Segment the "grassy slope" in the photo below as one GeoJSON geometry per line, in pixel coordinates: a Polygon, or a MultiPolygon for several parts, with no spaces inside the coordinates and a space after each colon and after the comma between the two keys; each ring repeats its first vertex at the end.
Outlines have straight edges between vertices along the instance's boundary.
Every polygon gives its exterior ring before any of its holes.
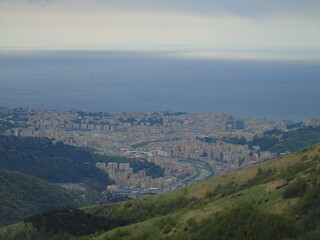
{"type": "MultiPolygon", "coordinates": [[[[114,219],[125,219],[132,224],[102,233],[82,237],[82,239],[191,239],[192,233],[192,226],[199,226],[194,234],[198,234],[205,222],[201,225],[197,225],[201,220],[215,218],[216,213],[228,213],[243,203],[249,205],[256,211],[260,212],[269,218],[268,212],[294,220],[297,216],[293,209],[303,202],[304,197],[296,196],[286,198],[282,197],[288,189],[294,187],[298,178],[309,179],[312,175],[317,183],[319,179],[320,157],[320,144],[318,144],[293,154],[266,162],[258,165],[240,170],[174,191],[160,195],[113,204],[88,207],[84,211],[100,216],[107,216],[114,219]]],[[[2,229],[0,236],[8,236],[3,239],[17,239],[15,234],[24,234],[23,225],[2,229]],[[16,233],[9,235],[10,231],[16,233]]],[[[36,234],[35,230],[30,227],[29,232],[36,234]]],[[[25,239],[30,235],[26,234],[25,239]]],[[[308,191],[305,195],[310,195],[308,191]]],[[[315,204],[319,204],[318,199],[315,204]]]]}
{"type": "MultiPolygon", "coordinates": [[[[129,226],[112,230],[93,238],[100,239],[114,239],[120,236],[125,239],[134,237],[143,239],[149,237],[153,238],[162,237],[168,237],[175,234],[175,232],[183,231],[187,224],[188,220],[193,218],[198,221],[217,212],[234,208],[242,202],[248,202],[252,203],[254,207],[264,212],[281,214],[286,216],[290,216],[290,209],[294,204],[298,202],[299,198],[294,198],[284,199],[282,196],[283,192],[294,182],[294,179],[289,180],[281,176],[282,170],[301,162],[301,159],[305,156],[309,156],[309,160],[320,151],[320,143],[308,151],[296,153],[291,155],[270,161],[249,168],[241,169],[235,172],[192,185],[187,188],[150,198],[156,203],[160,202],[163,199],[177,198],[179,196],[184,196],[188,199],[189,203],[180,209],[174,210],[164,218],[171,217],[174,221],[169,232],[161,222],[161,217],[152,219],[129,226]],[[265,184],[263,178],[259,184],[259,180],[251,184],[254,186],[245,186],[243,190],[240,186],[238,191],[235,189],[233,193],[223,197],[222,196],[210,197],[210,192],[220,185],[231,190],[233,185],[230,183],[238,183],[238,185],[246,185],[249,181],[257,176],[259,168],[266,172],[271,169],[273,172],[271,176],[266,178],[265,184]],[[275,187],[283,185],[287,181],[289,185],[278,189],[275,187]]],[[[304,175],[307,169],[303,169],[293,175],[304,175]]],[[[319,166],[319,159],[310,164],[319,166]]],[[[170,219],[165,219],[164,222],[170,222],[170,219]]],[[[124,203],[124,207],[129,205],[124,203]]]]}
{"type": "Polygon", "coordinates": [[[58,186],[37,178],[16,172],[13,172],[0,169],[0,226],[11,224],[22,220],[26,217],[52,208],[60,208],[66,205],[73,203],[73,197],[58,186]]]}

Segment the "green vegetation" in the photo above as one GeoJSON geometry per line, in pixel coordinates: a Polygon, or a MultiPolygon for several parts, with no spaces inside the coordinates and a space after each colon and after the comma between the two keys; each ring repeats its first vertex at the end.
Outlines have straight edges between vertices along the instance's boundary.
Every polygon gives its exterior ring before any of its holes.
{"type": "Polygon", "coordinates": [[[114,213],[114,218],[119,219],[123,221],[127,221],[130,223],[134,223],[144,221],[144,220],[168,214],[180,209],[186,207],[188,203],[188,199],[182,194],[169,198],[157,198],[153,200],[146,198],[139,201],[131,201],[117,209],[114,213]]]}
{"type": "MultiPolygon", "coordinates": [[[[320,178],[320,143],[290,155],[262,163],[248,168],[244,168],[234,172],[191,185],[185,188],[159,195],[133,200],[111,204],[106,204],[89,207],[81,209],[86,213],[84,219],[91,218],[87,216],[104,217],[109,224],[107,229],[100,227],[91,231],[91,235],[84,234],[80,239],[181,239],[185,240],[198,239],[315,239],[320,232],[320,190],[318,185],[320,178]],[[112,223],[116,223],[120,227],[112,226],[112,223]]],[[[74,239],[83,233],[72,233],[63,226],[55,230],[45,227],[45,222],[57,219],[53,216],[47,220],[32,224],[26,223],[22,225],[7,227],[0,230],[0,238],[7,239],[20,239],[16,236],[25,236],[24,239],[32,239],[29,237],[38,235],[38,239],[46,239],[48,235],[58,233],[60,239],[74,239]]],[[[85,222],[86,227],[91,225],[85,222]]]]}
{"type": "Polygon", "coordinates": [[[304,179],[298,178],[296,181],[289,185],[291,186],[287,187],[283,195],[284,198],[291,198],[298,197],[302,197],[306,191],[307,186],[307,182],[304,179]]]}
{"type": "MultiPolygon", "coordinates": [[[[237,139],[239,138],[234,138],[230,139],[224,138],[223,141],[234,144],[249,145],[250,149],[254,146],[260,146],[262,151],[269,151],[274,152],[279,154],[288,151],[293,152],[311,145],[320,142],[320,127],[308,127],[306,128],[302,128],[294,130],[287,132],[282,131],[278,129],[274,129],[270,131],[266,131],[263,137],[257,137],[253,139],[254,140],[249,142],[243,138],[237,139]]],[[[208,139],[204,141],[209,141],[208,139]]]]}
{"type": "Polygon", "coordinates": [[[104,187],[112,182],[105,173],[95,167],[95,163],[92,154],[82,149],[67,145],[60,142],[53,144],[52,140],[45,138],[22,137],[6,136],[0,136],[0,168],[20,172],[27,174],[56,183],[85,183],[87,187],[95,189],[103,189],[104,187]]]}
{"type": "Polygon", "coordinates": [[[176,235],[173,239],[183,239],[182,236],[186,239],[211,239],[214,235],[214,239],[229,240],[229,239],[242,240],[253,240],[260,239],[258,240],[280,239],[296,237],[298,236],[299,230],[295,225],[293,221],[277,215],[259,212],[250,205],[240,205],[228,211],[218,213],[213,216],[204,219],[199,222],[192,219],[189,220],[184,232],[176,235]]]}
{"type": "Polygon", "coordinates": [[[304,231],[310,231],[319,230],[320,228],[320,190],[319,186],[315,185],[314,185],[297,204],[293,209],[294,213],[298,215],[299,222],[301,226],[306,230],[304,231]]]}
{"type": "Polygon", "coordinates": [[[53,144],[52,140],[45,138],[19,137],[8,136],[0,136],[0,226],[14,223],[22,220],[26,217],[40,212],[54,208],[59,208],[69,205],[73,205],[82,206],[101,202],[114,201],[118,201],[122,198],[115,198],[111,195],[102,195],[98,190],[105,189],[105,186],[112,183],[107,174],[95,167],[96,161],[113,162],[129,162],[136,172],[145,168],[148,174],[154,177],[163,176],[163,170],[151,163],[145,162],[135,161],[123,158],[95,155],[92,149],[83,149],[70,146],[60,143],[53,144]],[[81,185],[86,187],[86,191],[82,192],[78,190],[68,191],[68,193],[60,187],[42,180],[46,180],[55,183],[81,183],[81,185]]]}
{"type": "Polygon", "coordinates": [[[146,161],[136,161],[125,158],[99,155],[93,154],[93,150],[75,147],[58,142],[54,145],[51,139],[44,138],[24,137],[4,136],[0,136],[0,168],[20,172],[34,176],[56,183],[85,183],[88,188],[100,190],[113,183],[108,177],[108,175],[95,167],[95,162],[120,162],[118,163],[128,162],[134,170],[136,172],[145,168],[148,175],[154,178],[163,177],[163,170],[154,164],[146,161]]]}
{"type": "Polygon", "coordinates": [[[12,172],[0,169],[0,226],[11,224],[22,220],[26,217],[52,208],[60,208],[66,205],[70,205],[74,203],[74,198],[60,187],[56,185],[34,177],[15,172],[12,172]]]}
{"type": "Polygon", "coordinates": [[[288,151],[293,152],[319,142],[320,142],[320,127],[307,127],[309,128],[304,128],[283,133],[283,136],[280,141],[271,148],[270,147],[269,151],[278,153],[288,151]]]}
{"type": "Polygon", "coordinates": [[[272,179],[274,179],[273,175],[274,173],[271,169],[265,170],[258,168],[258,170],[255,176],[251,179],[244,183],[240,184],[233,180],[226,182],[224,186],[223,187],[219,184],[214,190],[210,190],[206,192],[206,197],[209,198],[214,199],[218,197],[219,198],[231,195],[231,194],[236,193],[247,188],[249,188],[259,184],[262,184],[271,180],[272,179]]]}
{"type": "Polygon", "coordinates": [[[147,146],[150,142],[142,142],[138,143],[131,145],[131,147],[135,149],[140,148],[147,146]]]}
{"type": "Polygon", "coordinates": [[[75,236],[79,236],[91,234],[97,231],[106,230],[118,227],[127,224],[127,222],[113,221],[101,216],[95,216],[84,211],[80,209],[69,207],[58,210],[52,210],[36,215],[30,217],[25,220],[25,222],[31,222],[32,224],[38,231],[49,232],[53,234],[66,233],[75,236]]]}

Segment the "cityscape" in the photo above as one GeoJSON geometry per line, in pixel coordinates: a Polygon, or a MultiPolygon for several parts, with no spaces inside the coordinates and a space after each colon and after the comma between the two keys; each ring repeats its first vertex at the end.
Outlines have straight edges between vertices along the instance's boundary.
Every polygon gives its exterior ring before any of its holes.
{"type": "MultiPolygon", "coordinates": [[[[288,126],[294,125],[294,121],[289,119],[278,121],[272,121],[261,117],[237,119],[228,114],[205,113],[161,112],[139,113],[108,113],[72,110],[68,111],[46,110],[41,109],[1,107],[0,112],[0,122],[5,135],[44,137],[75,146],[94,148],[96,154],[124,157],[136,161],[147,161],[156,165],[164,170],[164,177],[152,179],[144,170],[134,172],[129,163],[111,163],[97,162],[96,167],[108,173],[109,176],[116,184],[106,186],[106,191],[136,197],[168,191],[200,181],[212,176],[218,176],[237,169],[250,166],[277,157],[278,153],[267,151],[262,151],[260,146],[251,146],[247,144],[231,143],[235,139],[240,139],[249,142],[258,137],[262,137],[265,131],[277,128],[283,131],[289,131],[288,126]]],[[[320,117],[302,121],[301,126],[320,126],[320,117]]],[[[289,152],[284,152],[279,155],[285,155],[289,152]]]]}

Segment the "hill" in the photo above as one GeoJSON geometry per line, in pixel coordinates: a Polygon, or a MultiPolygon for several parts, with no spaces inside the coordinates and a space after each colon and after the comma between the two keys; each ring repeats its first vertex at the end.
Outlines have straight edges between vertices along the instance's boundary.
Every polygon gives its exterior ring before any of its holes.
{"type": "Polygon", "coordinates": [[[56,185],[40,179],[20,173],[3,170],[0,169],[0,226],[11,224],[23,220],[28,216],[32,215],[54,208],[61,208],[74,203],[74,197],[65,191],[60,187],[56,185]]]}
{"type": "MultiPolygon", "coordinates": [[[[6,136],[0,135],[0,222],[0,226],[11,224],[22,220],[31,215],[51,209],[60,208],[70,205],[83,206],[95,204],[102,202],[118,201],[124,198],[107,194],[103,194],[98,190],[103,190],[107,185],[112,183],[107,174],[95,167],[95,163],[98,161],[110,162],[114,161],[121,162],[131,162],[129,159],[97,155],[93,154],[94,149],[83,149],[59,143],[54,144],[50,139],[44,138],[24,137],[6,136]],[[82,183],[76,185],[80,189],[71,187],[67,192],[57,185],[51,183],[82,183]]],[[[146,167],[148,172],[155,176],[163,174],[162,169],[150,163],[143,163],[139,161],[132,164],[135,171],[139,170],[146,167]]]]}
{"type": "MultiPolygon", "coordinates": [[[[260,146],[262,151],[269,151],[274,152],[278,154],[283,153],[288,151],[290,152],[294,152],[298,150],[317,143],[320,142],[320,127],[303,127],[305,128],[300,128],[287,131],[276,129],[265,131],[262,137],[254,137],[252,141],[248,141],[243,138],[231,138],[233,139],[224,138],[223,141],[235,144],[247,145],[251,148],[254,146],[260,146]]],[[[215,139],[203,139],[208,141],[212,141],[215,139]]]]}
{"type": "Polygon", "coordinates": [[[0,229],[0,238],[5,239],[46,239],[50,238],[63,239],[77,238],[86,239],[243,239],[317,239],[320,233],[320,189],[318,184],[320,177],[320,143],[286,156],[243,169],[171,192],[159,195],[117,203],[100,205],[78,209],[65,209],[58,211],[52,211],[30,217],[23,223],[0,229]],[[81,231],[78,226],[82,226],[81,231]]]}
{"type": "Polygon", "coordinates": [[[106,186],[113,183],[106,173],[96,168],[95,164],[97,161],[106,162],[130,162],[135,172],[142,169],[146,169],[149,176],[156,177],[163,176],[163,171],[160,167],[156,166],[152,163],[136,161],[132,161],[128,159],[116,157],[96,155],[92,149],[86,149],[68,145],[58,142],[54,144],[52,140],[47,138],[25,137],[6,136],[0,135],[0,168],[8,170],[21,172],[27,174],[55,183],[84,183],[88,188],[98,190],[105,189],[106,186]]]}
{"type": "Polygon", "coordinates": [[[105,173],[95,167],[95,163],[91,154],[83,149],[78,148],[58,142],[55,145],[50,139],[44,138],[24,137],[6,136],[0,136],[0,168],[13,171],[16,171],[37,177],[55,183],[84,183],[91,188],[102,189],[107,185],[112,182],[105,173]]]}
{"type": "Polygon", "coordinates": [[[307,127],[305,128],[301,128],[287,132],[284,132],[280,133],[281,137],[277,143],[269,149],[269,151],[279,153],[288,151],[293,152],[319,142],[320,142],[320,127],[307,127]]]}
{"type": "Polygon", "coordinates": [[[108,178],[106,174],[96,168],[94,162],[90,153],[84,150],[58,142],[53,145],[52,140],[45,138],[19,137],[9,136],[0,136],[0,168],[12,171],[16,171],[37,177],[55,183],[75,183],[84,182],[89,186],[95,188],[104,188],[108,183],[108,178]]]}

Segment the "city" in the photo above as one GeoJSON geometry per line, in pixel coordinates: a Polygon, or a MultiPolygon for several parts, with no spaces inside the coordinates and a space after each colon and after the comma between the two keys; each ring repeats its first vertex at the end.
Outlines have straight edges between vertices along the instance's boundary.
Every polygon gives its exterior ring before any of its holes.
{"type": "MultiPolygon", "coordinates": [[[[134,173],[129,163],[107,163],[100,162],[96,163],[96,167],[108,173],[109,177],[116,183],[105,187],[107,191],[132,197],[165,192],[203,180],[211,176],[216,176],[277,157],[277,153],[261,150],[260,146],[251,146],[247,144],[231,143],[235,139],[240,139],[250,143],[254,138],[263,136],[264,132],[275,128],[288,131],[287,127],[294,124],[293,120],[287,119],[280,121],[270,121],[260,117],[253,118],[235,119],[229,114],[167,112],[137,113],[110,113],[82,111],[67,111],[45,110],[26,108],[13,108],[1,107],[0,112],[0,123],[5,135],[41,137],[46,137],[69,145],[93,148],[96,154],[104,155],[119,156],[138,161],[148,161],[164,169],[164,177],[152,179],[144,170],[134,173]]],[[[320,118],[302,121],[302,126],[320,126],[320,118]]]]}

